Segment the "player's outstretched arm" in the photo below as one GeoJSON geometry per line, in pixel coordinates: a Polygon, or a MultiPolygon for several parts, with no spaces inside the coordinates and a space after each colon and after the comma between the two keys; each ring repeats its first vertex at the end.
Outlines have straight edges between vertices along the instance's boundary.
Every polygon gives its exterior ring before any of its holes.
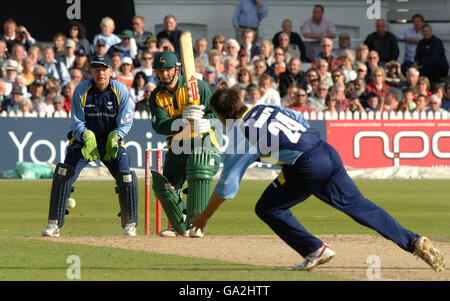
{"type": "Polygon", "coordinates": [[[203,230],[207,223],[207,222],[212,216],[222,205],[226,199],[220,197],[216,194],[213,192],[208,203],[208,204],[204,210],[201,214],[199,214],[191,220],[190,228],[194,230],[195,231],[199,228],[203,230]]]}

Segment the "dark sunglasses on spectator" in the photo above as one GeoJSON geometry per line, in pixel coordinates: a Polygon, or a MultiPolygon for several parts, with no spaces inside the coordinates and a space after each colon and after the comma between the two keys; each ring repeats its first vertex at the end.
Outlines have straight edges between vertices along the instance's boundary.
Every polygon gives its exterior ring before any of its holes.
{"type": "Polygon", "coordinates": [[[153,59],[153,57],[143,57],[143,60],[149,60],[153,59]]]}
{"type": "Polygon", "coordinates": [[[301,97],[305,97],[308,95],[304,94],[298,93],[294,96],[301,97]]]}

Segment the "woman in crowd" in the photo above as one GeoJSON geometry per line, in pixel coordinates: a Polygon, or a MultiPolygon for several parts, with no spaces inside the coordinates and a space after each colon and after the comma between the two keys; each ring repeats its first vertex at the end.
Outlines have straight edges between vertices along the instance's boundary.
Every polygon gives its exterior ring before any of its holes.
{"type": "Polygon", "coordinates": [[[89,55],[91,54],[92,50],[89,42],[86,37],[87,37],[87,32],[85,26],[79,22],[75,21],[73,21],[69,23],[68,28],[66,34],[67,37],[75,41],[76,45],[76,50],[82,49],[89,55]]]}
{"type": "Polygon", "coordinates": [[[241,86],[242,89],[244,89],[248,88],[249,85],[252,84],[253,80],[252,75],[248,69],[246,68],[239,68],[238,73],[238,77],[237,75],[238,82],[241,86]]]}
{"type": "Polygon", "coordinates": [[[263,59],[265,62],[267,67],[271,65],[275,62],[275,60],[273,52],[273,45],[271,41],[267,40],[263,40],[261,43],[260,50],[260,54],[254,56],[251,60],[251,65],[253,65],[255,61],[259,59],[263,59]]]}
{"type": "Polygon", "coordinates": [[[132,71],[133,71],[134,66],[131,57],[122,57],[122,62],[119,69],[120,70],[120,74],[113,78],[116,80],[121,82],[125,84],[126,88],[130,90],[133,84],[134,78],[132,71]]]}
{"type": "Polygon", "coordinates": [[[371,82],[366,86],[366,90],[371,93],[374,93],[381,97],[385,97],[387,92],[387,90],[391,87],[385,82],[386,76],[386,74],[383,68],[379,67],[377,67],[372,69],[371,76],[371,82]]]}
{"type": "Polygon", "coordinates": [[[144,100],[145,94],[145,87],[148,81],[146,74],[142,71],[140,71],[135,74],[131,89],[130,90],[130,98],[132,101],[130,102],[133,112],[135,109],[135,105],[140,101],[144,100]]]}
{"type": "Polygon", "coordinates": [[[415,102],[417,98],[420,95],[425,95],[428,101],[432,93],[430,90],[430,83],[429,79],[425,76],[420,76],[417,83],[417,93],[414,94],[414,97],[415,102]]]}
{"type": "Polygon", "coordinates": [[[212,40],[212,49],[218,50],[222,56],[228,55],[225,48],[225,45],[226,39],[224,35],[220,33],[219,33],[215,35],[212,40]]]}

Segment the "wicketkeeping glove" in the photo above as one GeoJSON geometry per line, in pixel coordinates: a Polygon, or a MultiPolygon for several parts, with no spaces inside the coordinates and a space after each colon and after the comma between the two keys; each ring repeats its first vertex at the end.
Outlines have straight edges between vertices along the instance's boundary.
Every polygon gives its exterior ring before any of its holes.
{"type": "Polygon", "coordinates": [[[182,114],[182,118],[189,120],[197,120],[202,119],[205,113],[203,110],[206,108],[202,105],[188,105],[182,114]]]}
{"type": "Polygon", "coordinates": [[[102,158],[106,161],[109,161],[116,158],[117,156],[118,151],[119,147],[119,136],[116,131],[111,131],[113,132],[110,132],[107,139],[105,156],[102,158]]]}
{"type": "Polygon", "coordinates": [[[211,124],[209,119],[200,119],[194,121],[192,126],[194,133],[198,134],[202,134],[207,133],[211,130],[211,124]]]}
{"type": "Polygon", "coordinates": [[[81,150],[82,154],[85,159],[90,161],[94,161],[100,158],[99,152],[98,152],[95,134],[90,130],[86,130],[83,134],[82,138],[84,142],[84,145],[81,150]]]}

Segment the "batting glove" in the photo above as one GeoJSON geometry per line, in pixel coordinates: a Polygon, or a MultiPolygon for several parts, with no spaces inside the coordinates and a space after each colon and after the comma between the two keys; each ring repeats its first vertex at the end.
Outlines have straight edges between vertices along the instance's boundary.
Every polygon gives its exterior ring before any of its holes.
{"type": "Polygon", "coordinates": [[[206,108],[202,105],[188,105],[184,111],[183,110],[182,117],[183,119],[192,120],[197,120],[202,119],[205,113],[203,110],[206,108]]]}
{"type": "Polygon", "coordinates": [[[110,132],[107,139],[105,156],[102,158],[106,161],[109,161],[116,158],[117,156],[118,151],[119,147],[119,136],[116,131],[111,131],[113,132],[110,132]]]}
{"type": "Polygon", "coordinates": [[[84,142],[84,145],[81,150],[83,156],[86,160],[90,161],[94,161],[100,158],[99,152],[98,152],[95,134],[90,130],[87,130],[83,133],[82,138],[84,142]]]}
{"type": "Polygon", "coordinates": [[[209,119],[198,119],[200,120],[195,120],[193,123],[193,129],[194,133],[199,134],[203,134],[208,133],[211,129],[211,124],[209,119]]]}

